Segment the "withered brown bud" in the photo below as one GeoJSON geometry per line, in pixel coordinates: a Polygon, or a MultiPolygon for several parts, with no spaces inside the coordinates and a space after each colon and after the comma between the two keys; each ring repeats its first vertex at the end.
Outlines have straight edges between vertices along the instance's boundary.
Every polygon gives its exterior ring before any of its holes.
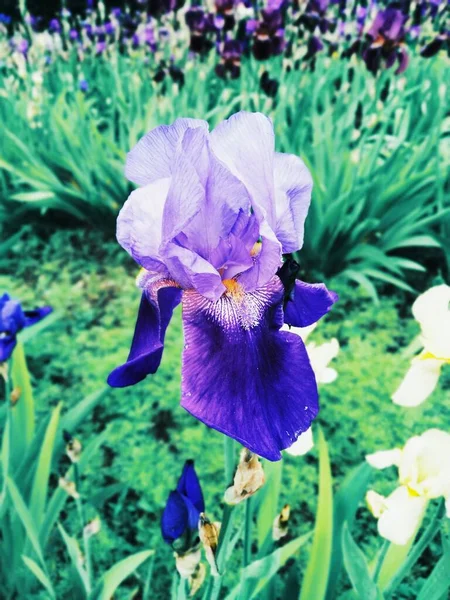
{"type": "Polygon", "coordinates": [[[78,439],[73,437],[67,430],[63,430],[63,436],[66,443],[66,453],[72,463],[76,463],[80,460],[82,447],[81,443],[78,439]]]}
{"type": "Polygon", "coordinates": [[[93,519],[94,520],[89,521],[87,525],[85,525],[84,530],[85,535],[89,538],[99,533],[99,532],[101,528],[101,522],[99,517],[98,516],[93,519]]]}
{"type": "Polygon", "coordinates": [[[197,566],[195,571],[189,578],[189,586],[190,590],[189,597],[193,597],[201,587],[206,577],[206,568],[204,564],[200,562],[197,566]]]}
{"type": "Polygon", "coordinates": [[[290,514],[290,507],[287,503],[282,509],[275,519],[273,524],[272,535],[274,541],[278,541],[287,535],[288,531],[288,525],[290,514]]]}
{"type": "Polygon", "coordinates": [[[265,481],[264,471],[257,455],[244,448],[241,452],[240,461],[234,477],[234,483],[226,490],[224,498],[226,503],[231,504],[237,504],[254,494],[257,490],[261,488],[265,481]]]}
{"type": "Polygon", "coordinates": [[[20,387],[16,387],[11,391],[10,396],[10,401],[12,406],[14,406],[19,400],[21,396],[21,393],[22,391],[20,387]]]}
{"type": "Polygon", "coordinates": [[[206,557],[211,568],[211,574],[215,576],[219,575],[216,560],[216,556],[218,545],[220,527],[218,524],[211,522],[205,514],[201,512],[199,522],[199,536],[204,548],[206,557]]]}
{"type": "Polygon", "coordinates": [[[59,487],[60,487],[70,496],[75,499],[79,498],[80,496],[77,490],[74,482],[67,479],[63,477],[59,477],[59,487]]]}
{"type": "Polygon", "coordinates": [[[176,568],[178,572],[182,578],[188,578],[194,575],[199,564],[201,559],[201,552],[200,547],[191,551],[189,551],[183,554],[179,554],[175,551],[174,554],[176,564],[176,568]]]}

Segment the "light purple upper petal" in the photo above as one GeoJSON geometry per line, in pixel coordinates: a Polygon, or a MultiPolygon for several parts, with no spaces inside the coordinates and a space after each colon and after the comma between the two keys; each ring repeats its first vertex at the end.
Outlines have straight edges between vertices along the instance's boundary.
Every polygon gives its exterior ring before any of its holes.
{"type": "Polygon", "coordinates": [[[122,208],[117,219],[117,239],[124,249],[142,266],[150,271],[164,272],[165,268],[159,251],[162,239],[162,225],[164,208],[170,185],[170,179],[165,177],[132,192],[122,208]]]}
{"type": "Polygon", "coordinates": [[[191,250],[181,246],[175,242],[171,242],[163,248],[164,261],[173,279],[179,283],[179,285],[185,289],[196,289],[199,293],[212,300],[218,299],[225,290],[221,277],[217,270],[207,261],[191,250]]]}
{"type": "Polygon", "coordinates": [[[282,245],[283,253],[290,253],[298,250],[303,246],[304,224],[310,204],[312,187],[312,177],[306,166],[301,159],[294,155],[289,154],[275,153],[274,167],[276,210],[276,220],[275,233],[282,245]]]}
{"type": "Polygon", "coordinates": [[[281,245],[276,236],[265,220],[260,225],[260,233],[262,242],[260,252],[254,257],[253,266],[242,274],[239,278],[239,282],[244,288],[247,291],[255,290],[263,286],[270,281],[281,265],[282,259],[282,250],[281,245]]]}
{"type": "Polygon", "coordinates": [[[163,125],[155,128],[145,135],[128,154],[125,170],[126,177],[131,181],[139,185],[146,185],[158,179],[169,177],[172,171],[174,157],[183,136],[188,128],[201,128],[207,131],[209,126],[206,121],[195,119],[181,118],[174,121],[172,125],[163,125]]]}
{"type": "Polygon", "coordinates": [[[183,317],[185,337],[182,373],[182,406],[201,421],[235,439],[257,454],[270,460],[279,460],[283,449],[290,446],[302,432],[307,430],[318,411],[318,397],[315,379],[303,342],[299,336],[279,330],[283,317],[282,305],[283,288],[279,279],[275,277],[266,286],[254,292],[234,297],[227,292],[214,304],[190,290],[183,295],[183,317]]]}
{"type": "Polygon", "coordinates": [[[211,150],[207,138],[202,149],[193,138],[196,131],[188,131],[185,137],[189,136],[194,143],[188,144],[183,139],[183,148],[190,160],[195,161],[197,156],[202,155],[200,166],[196,166],[204,187],[204,198],[197,213],[188,226],[182,228],[187,240],[185,245],[209,261],[213,252],[218,247],[221,241],[226,239],[230,234],[240,213],[250,214],[251,202],[250,197],[243,183],[228,170],[222,162],[218,160],[211,150]],[[205,170],[206,165],[206,172],[204,176],[201,172],[205,170]]]}
{"type": "Polygon", "coordinates": [[[210,135],[212,148],[217,157],[243,182],[251,195],[254,209],[257,213],[262,210],[269,224],[273,229],[276,221],[274,193],[274,136],[273,125],[269,118],[260,113],[252,113],[241,111],[218,125],[210,135]]]}

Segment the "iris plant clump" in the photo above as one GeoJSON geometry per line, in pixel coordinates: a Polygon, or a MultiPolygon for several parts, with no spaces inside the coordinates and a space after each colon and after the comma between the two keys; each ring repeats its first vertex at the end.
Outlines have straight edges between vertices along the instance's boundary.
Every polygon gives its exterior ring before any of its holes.
{"type": "Polygon", "coordinates": [[[33,60],[35,46],[49,64],[59,57],[66,61],[71,53],[75,54],[80,65],[90,57],[110,57],[116,52],[126,55],[143,54],[155,74],[159,69],[160,61],[175,60],[174,68],[183,69],[187,61],[195,61],[197,56],[215,52],[217,56],[217,75],[222,78],[238,78],[241,58],[252,55],[259,62],[281,55],[289,61],[293,59],[295,68],[314,66],[314,55],[320,52],[344,59],[356,54],[366,63],[369,70],[375,73],[398,62],[397,74],[404,71],[408,63],[408,50],[428,58],[449,47],[448,25],[445,20],[445,2],[425,1],[392,6],[371,2],[367,5],[349,1],[311,0],[303,4],[292,0],[265,0],[261,5],[244,0],[216,0],[211,4],[192,4],[181,1],[149,2],[136,10],[115,8],[107,15],[104,8],[97,12],[90,7],[73,13],[66,9],[49,20],[39,15],[27,15],[25,29],[18,19],[12,20],[10,15],[0,14],[0,61],[33,60]]]}

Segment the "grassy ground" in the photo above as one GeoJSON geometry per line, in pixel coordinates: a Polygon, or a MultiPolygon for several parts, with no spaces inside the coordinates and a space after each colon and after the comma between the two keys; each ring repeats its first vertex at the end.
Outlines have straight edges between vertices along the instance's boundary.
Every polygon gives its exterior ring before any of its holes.
{"type": "MultiPolygon", "coordinates": [[[[192,457],[202,478],[208,514],[218,518],[223,487],[222,437],[195,420],[178,406],[182,342],[181,317],[179,310],[169,328],[162,365],[157,374],[131,389],[109,391],[89,422],[77,434],[86,443],[97,433],[108,427],[108,440],[85,475],[82,492],[97,503],[103,524],[102,531],[94,541],[94,562],[107,566],[128,552],[158,546],[153,589],[155,600],[165,598],[173,569],[170,549],[160,545],[159,518],[169,490],[174,486],[184,460],[192,457]],[[104,502],[95,494],[103,485],[122,484],[116,495],[104,502]]],[[[135,265],[117,245],[111,233],[109,238],[92,231],[59,231],[45,242],[28,234],[11,249],[4,275],[0,276],[0,286],[30,306],[48,303],[61,313],[61,320],[27,345],[29,365],[34,377],[38,407],[43,413],[62,399],[67,408],[77,400],[102,386],[110,370],[127,357],[140,295],[134,285],[135,265]]],[[[410,314],[411,297],[405,295],[385,296],[378,306],[360,292],[334,281],[334,287],[341,295],[341,301],[314,334],[316,342],[336,335],[343,349],[334,364],[339,374],[337,381],[322,388],[320,422],[328,439],[336,483],[369,452],[400,445],[410,436],[434,426],[448,428],[450,417],[449,405],[450,373],[445,371],[439,389],[421,408],[407,411],[393,405],[390,398],[407,367],[407,359],[399,355],[419,331],[410,314]]],[[[292,535],[310,530],[314,518],[317,476],[317,454],[313,451],[304,458],[285,457],[282,499],[292,505],[292,535]]],[[[354,536],[358,542],[375,550],[376,523],[365,508],[360,507],[354,536]]],[[[55,535],[55,563],[61,582],[62,598],[71,597],[64,583],[63,555],[55,535]]],[[[377,474],[377,491],[389,493],[388,474],[377,474]]],[[[414,598],[415,581],[404,586],[398,598],[414,598]]],[[[425,556],[415,571],[416,580],[426,571],[431,556],[425,556]]],[[[61,518],[74,533],[73,506],[61,518]]]]}

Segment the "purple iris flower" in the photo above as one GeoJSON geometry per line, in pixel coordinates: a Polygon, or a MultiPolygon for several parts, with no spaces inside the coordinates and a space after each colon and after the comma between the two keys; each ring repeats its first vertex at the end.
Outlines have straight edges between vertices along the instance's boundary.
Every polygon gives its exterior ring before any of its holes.
{"type": "Polygon", "coordinates": [[[16,300],[11,299],[9,295],[5,293],[0,298],[0,363],[4,362],[9,359],[17,343],[17,335],[21,330],[38,322],[51,312],[52,308],[48,306],[28,311],[24,311],[20,303],[16,300]]]}
{"type": "Polygon", "coordinates": [[[5,24],[3,25],[8,25],[10,24],[12,20],[11,16],[7,15],[3,13],[0,13],[0,23],[5,24]]]}
{"type": "Polygon", "coordinates": [[[89,89],[89,84],[87,80],[83,79],[79,81],[79,89],[83,92],[87,92],[89,89]]]}
{"type": "Polygon", "coordinates": [[[49,23],[49,31],[53,33],[59,33],[61,30],[61,26],[58,20],[54,18],[55,19],[51,19],[49,23]]]}
{"type": "Polygon", "coordinates": [[[199,541],[198,532],[198,525],[200,513],[204,512],[205,508],[203,496],[199,480],[194,467],[194,462],[191,460],[187,460],[184,466],[182,474],[178,482],[176,490],[172,491],[169,496],[161,520],[161,530],[164,541],[172,546],[176,551],[184,553],[194,548],[198,545],[199,541]]]}
{"type": "Polygon", "coordinates": [[[215,71],[218,76],[224,79],[229,75],[231,79],[239,78],[241,65],[241,58],[243,51],[242,43],[238,40],[227,40],[221,44],[219,48],[220,59],[220,63],[216,66],[215,71]]]}
{"type": "Polygon", "coordinates": [[[369,70],[375,74],[378,70],[383,60],[386,68],[392,67],[397,60],[399,65],[395,73],[400,74],[407,68],[408,62],[408,56],[404,44],[405,34],[406,36],[405,24],[409,17],[401,11],[394,8],[388,8],[378,12],[372,25],[367,32],[368,44],[363,53],[363,58],[369,70]]]}
{"type": "Polygon", "coordinates": [[[318,411],[317,386],[303,342],[299,336],[280,330],[284,322],[294,326],[308,326],[328,312],[337,297],[322,284],[308,284],[298,281],[286,290],[277,273],[282,264],[282,253],[296,252],[303,244],[304,223],[310,202],[312,181],[309,171],[297,156],[275,152],[273,123],[261,113],[238,112],[209,133],[206,121],[179,118],[170,126],[159,126],[141,139],[127,157],[126,176],[141,187],[132,193],[119,214],[117,226],[117,239],[142,268],[137,284],[143,291],[132,346],[127,362],[111,373],[107,381],[113,388],[133,385],[158,369],[163,350],[165,332],[176,306],[182,302],[185,344],[183,353],[181,406],[209,426],[239,441],[253,452],[270,460],[280,460],[282,449],[290,446],[310,425],[318,411]]]}
{"type": "Polygon", "coordinates": [[[450,50],[450,33],[449,32],[438,35],[434,39],[421,49],[420,53],[422,57],[429,58],[436,55],[441,49],[445,49],[446,45],[450,50]]]}
{"type": "Polygon", "coordinates": [[[69,34],[69,38],[73,41],[77,40],[79,36],[78,31],[75,29],[70,29],[69,34]]]}
{"type": "Polygon", "coordinates": [[[21,38],[16,44],[16,47],[17,51],[24,55],[26,55],[28,51],[29,47],[29,43],[28,42],[25,38],[21,38]]]}

